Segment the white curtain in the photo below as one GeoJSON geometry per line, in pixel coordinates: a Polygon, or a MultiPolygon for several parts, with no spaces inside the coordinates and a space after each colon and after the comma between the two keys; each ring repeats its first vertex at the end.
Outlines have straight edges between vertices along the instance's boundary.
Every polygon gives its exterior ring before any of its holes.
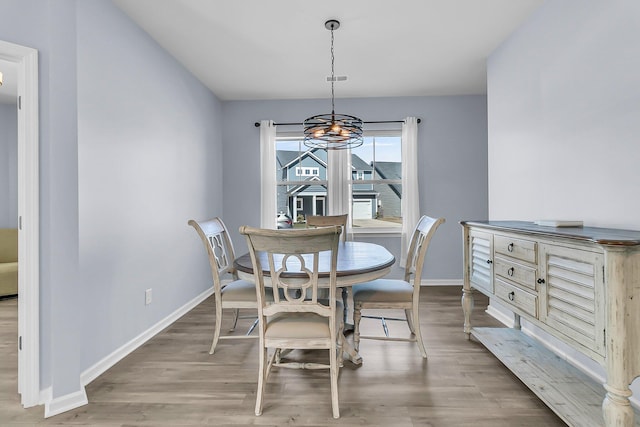
{"type": "Polygon", "coordinates": [[[273,121],[269,120],[262,120],[260,123],[260,153],[261,175],[261,205],[260,223],[262,228],[269,228],[273,229],[277,228],[277,213],[276,164],[276,151],[275,147],[276,135],[276,127],[273,121]]]}
{"type": "Polygon", "coordinates": [[[418,184],[417,139],[417,118],[413,117],[407,117],[404,122],[402,128],[402,192],[401,207],[403,218],[401,245],[401,254],[400,265],[403,269],[406,265],[408,248],[412,234],[420,217],[419,194],[418,184]]]}
{"type": "MultiPolygon", "coordinates": [[[[351,199],[349,182],[351,170],[350,154],[350,150],[328,150],[328,166],[327,170],[328,184],[327,192],[328,204],[328,211],[327,215],[341,215],[347,213],[351,219],[350,205],[351,207],[350,198],[351,199]]],[[[346,233],[349,238],[352,234],[351,226],[348,220],[346,233]]]]}

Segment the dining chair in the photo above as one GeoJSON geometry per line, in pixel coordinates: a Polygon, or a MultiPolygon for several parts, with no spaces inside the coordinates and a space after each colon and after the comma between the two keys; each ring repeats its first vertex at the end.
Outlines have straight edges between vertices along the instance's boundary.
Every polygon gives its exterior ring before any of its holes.
{"type": "Polygon", "coordinates": [[[257,300],[255,284],[251,281],[239,280],[233,265],[235,257],[232,241],[229,237],[227,229],[220,217],[216,217],[207,221],[199,222],[192,220],[187,221],[196,231],[204,244],[208,257],[213,280],[215,307],[215,325],[213,341],[209,353],[213,355],[219,339],[231,339],[258,338],[257,334],[251,334],[255,325],[244,335],[221,335],[223,309],[234,309],[233,325],[228,332],[233,332],[237,324],[240,309],[252,309],[257,310],[257,300]],[[233,280],[228,283],[221,281],[225,274],[230,274],[233,280]]]}
{"type": "Polygon", "coordinates": [[[348,214],[344,214],[340,215],[329,215],[325,216],[317,215],[307,215],[305,219],[307,227],[322,227],[335,225],[341,227],[341,236],[343,241],[346,241],[347,233],[347,226],[348,214]]]}
{"type": "Polygon", "coordinates": [[[415,227],[410,243],[405,270],[404,280],[384,278],[358,284],[352,287],[352,291],[354,303],[354,347],[358,352],[361,339],[369,339],[416,342],[423,358],[428,358],[420,329],[419,308],[420,286],[425,256],[430,242],[437,228],[445,222],[444,218],[431,218],[427,216],[422,216],[415,227]],[[406,321],[411,334],[408,338],[394,337],[389,336],[384,317],[381,317],[385,331],[385,336],[364,336],[360,334],[361,311],[366,309],[384,310],[389,309],[404,309],[406,319],[392,319],[406,321]]]}
{"type": "Polygon", "coordinates": [[[342,307],[335,297],[336,283],[337,254],[340,229],[334,226],[315,229],[273,230],[242,226],[239,232],[246,237],[252,262],[258,297],[258,327],[260,339],[259,373],[255,411],[255,415],[261,415],[267,380],[272,367],[303,369],[329,369],[333,418],[339,418],[337,379],[342,358],[343,336],[342,307]],[[325,349],[329,351],[329,363],[288,361],[280,358],[281,352],[296,349],[325,349]],[[330,263],[321,267],[330,272],[328,280],[329,299],[319,298],[319,256],[321,251],[330,251],[330,263]],[[268,285],[272,290],[272,300],[265,298],[268,285]]]}
{"type": "MultiPolygon", "coordinates": [[[[313,228],[331,226],[333,225],[341,227],[341,238],[343,242],[347,240],[347,228],[348,214],[343,214],[341,215],[307,215],[305,218],[307,228],[313,228]]],[[[349,307],[348,309],[349,292],[350,292],[348,287],[343,287],[341,291],[341,296],[345,310],[344,315],[344,322],[347,322],[349,307]]]]}

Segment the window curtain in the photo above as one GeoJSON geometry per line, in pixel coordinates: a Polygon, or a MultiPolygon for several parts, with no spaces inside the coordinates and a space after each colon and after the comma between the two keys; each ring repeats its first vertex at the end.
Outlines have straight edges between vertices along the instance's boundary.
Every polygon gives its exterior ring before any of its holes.
{"type": "Polygon", "coordinates": [[[417,174],[418,170],[417,141],[417,118],[413,117],[407,117],[404,122],[402,128],[402,171],[402,190],[401,209],[403,217],[400,266],[404,268],[407,261],[407,255],[409,243],[414,230],[420,217],[418,178],[417,174]]]}
{"type": "Polygon", "coordinates": [[[277,228],[277,213],[276,164],[276,151],[275,147],[276,135],[276,126],[272,120],[262,120],[260,123],[260,154],[261,176],[261,206],[260,223],[262,228],[268,228],[273,229],[277,228]]]}
{"type": "MultiPolygon", "coordinates": [[[[349,182],[351,170],[350,154],[350,150],[327,150],[328,164],[327,168],[328,186],[327,190],[328,206],[328,211],[327,215],[341,215],[347,213],[351,219],[350,205],[351,207],[350,198],[351,199],[349,182]]],[[[349,241],[352,235],[351,221],[348,220],[346,233],[349,241]]]]}

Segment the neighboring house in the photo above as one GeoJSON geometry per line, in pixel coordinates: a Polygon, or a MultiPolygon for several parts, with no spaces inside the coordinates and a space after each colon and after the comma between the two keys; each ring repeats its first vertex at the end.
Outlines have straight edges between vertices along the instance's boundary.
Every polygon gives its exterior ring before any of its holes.
{"type": "MultiPolygon", "coordinates": [[[[320,182],[326,181],[327,157],[326,151],[322,149],[313,149],[304,152],[281,150],[277,150],[276,155],[278,165],[277,180],[283,182],[290,181],[298,183],[290,185],[279,185],[277,190],[278,198],[277,206],[278,212],[288,213],[295,221],[308,215],[327,215],[327,187],[320,182]],[[299,182],[305,180],[305,185],[299,182]]],[[[372,166],[364,161],[358,156],[352,154],[351,164],[353,181],[360,181],[352,185],[353,205],[353,219],[368,219],[385,216],[395,216],[400,217],[400,202],[401,194],[399,185],[375,185],[365,182],[374,179],[374,170],[372,166]]],[[[399,179],[401,163],[397,162],[380,162],[376,164],[377,178],[399,179]]]]}
{"type": "MultiPolygon", "coordinates": [[[[392,184],[390,185],[382,185],[378,186],[379,191],[378,202],[378,217],[392,217],[401,218],[401,184],[392,184]]],[[[379,161],[375,163],[375,169],[378,179],[401,179],[401,162],[383,162],[379,161]]]]}

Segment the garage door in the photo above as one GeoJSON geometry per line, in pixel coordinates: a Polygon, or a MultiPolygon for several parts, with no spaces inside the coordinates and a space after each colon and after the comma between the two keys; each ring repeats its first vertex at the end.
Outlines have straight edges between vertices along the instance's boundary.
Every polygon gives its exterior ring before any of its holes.
{"type": "Polygon", "coordinates": [[[353,219],[372,219],[372,200],[353,200],[353,219]]]}

